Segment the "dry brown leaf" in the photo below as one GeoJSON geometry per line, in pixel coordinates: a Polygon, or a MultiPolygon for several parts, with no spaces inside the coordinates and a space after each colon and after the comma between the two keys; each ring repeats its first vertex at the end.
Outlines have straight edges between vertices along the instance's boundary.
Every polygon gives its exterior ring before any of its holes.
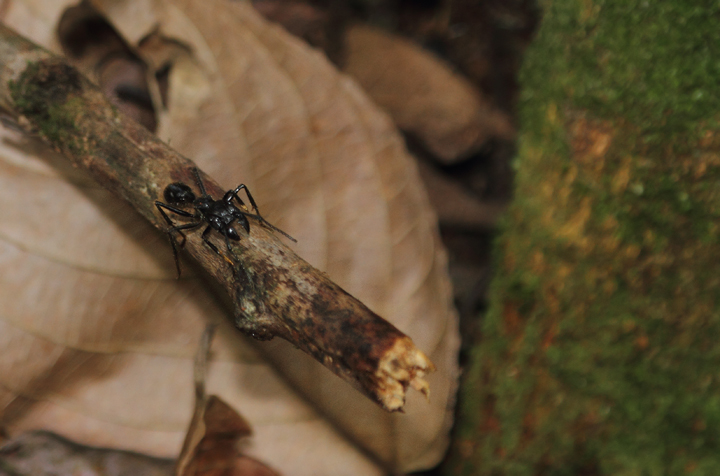
{"type": "Polygon", "coordinates": [[[239,454],[235,443],[241,438],[252,434],[249,424],[237,412],[215,395],[209,397],[205,403],[203,418],[203,425],[197,429],[200,437],[196,447],[192,449],[191,461],[182,472],[181,476],[278,476],[276,472],[254,459],[239,454]]]}
{"type": "Polygon", "coordinates": [[[347,50],[344,71],[356,78],[374,101],[388,111],[400,128],[413,134],[434,154],[445,163],[451,163],[466,157],[480,148],[490,138],[512,138],[513,129],[507,116],[489,105],[480,95],[470,82],[452,71],[446,63],[401,37],[368,26],[358,25],[347,30],[346,40],[347,50]]]}
{"type": "Polygon", "coordinates": [[[173,472],[174,476],[279,476],[277,473],[261,462],[240,453],[238,446],[240,440],[253,434],[250,424],[229,405],[216,395],[206,396],[206,386],[209,354],[215,330],[215,325],[208,325],[200,340],[194,363],[194,375],[195,401],[193,413],[184,441],[173,472]]]}
{"type": "Polygon", "coordinates": [[[433,207],[437,211],[440,222],[444,225],[464,229],[490,230],[495,228],[497,221],[506,207],[504,203],[482,201],[475,195],[466,190],[457,182],[447,177],[428,164],[420,162],[419,167],[420,173],[427,187],[433,207]]]}
{"type": "MultiPolygon", "coordinates": [[[[379,474],[383,471],[365,453],[401,472],[435,465],[446,448],[456,382],[457,329],[446,271],[446,259],[417,170],[388,118],[376,109],[354,83],[338,74],[324,58],[281,30],[265,23],[247,4],[226,2],[165,2],[146,0],[93,2],[137,52],[157,68],[171,60],[168,107],[159,117],[159,136],[196,162],[228,189],[243,181],[249,186],[267,218],[298,239],[297,252],[414,339],[439,369],[428,378],[432,394],[430,405],[418,393],[410,393],[405,415],[387,414],[310,358],[282,340],[251,346],[227,324],[222,307],[199,279],[175,281],[172,255],[165,237],[151,228],[131,210],[31,140],[0,128],[0,206],[7,211],[0,222],[0,410],[4,423],[13,433],[35,428],[49,429],[86,444],[131,449],[154,455],[176,456],[192,409],[192,358],[196,341],[208,322],[218,322],[207,392],[218,395],[247,417],[256,432],[247,453],[288,474],[379,474]],[[153,41],[140,42],[152,33],[153,41]]],[[[9,4],[3,21],[47,48],[61,50],[53,32],[66,4],[55,0],[28,0],[9,4]]]]}

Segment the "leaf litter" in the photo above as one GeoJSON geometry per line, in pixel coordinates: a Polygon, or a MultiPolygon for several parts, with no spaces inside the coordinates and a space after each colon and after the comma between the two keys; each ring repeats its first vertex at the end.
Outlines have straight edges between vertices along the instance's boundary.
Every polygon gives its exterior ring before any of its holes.
{"type": "MultiPolygon", "coordinates": [[[[116,30],[132,54],[168,77],[166,87],[151,82],[147,92],[158,114],[157,135],[191,158],[228,188],[247,182],[266,216],[299,239],[298,252],[371,307],[410,335],[439,368],[429,379],[433,399],[429,405],[411,393],[405,415],[388,415],[306,356],[280,340],[257,346],[238,336],[223,319],[224,307],[199,279],[176,280],[168,243],[130,210],[29,139],[4,129],[0,162],[4,209],[17,210],[17,202],[32,206],[32,223],[25,223],[19,213],[0,224],[0,259],[5,270],[0,287],[0,349],[0,406],[3,424],[13,435],[32,429],[49,430],[84,444],[133,450],[156,456],[176,456],[190,415],[192,391],[185,378],[192,370],[193,343],[208,321],[220,326],[209,369],[208,389],[246,416],[255,431],[248,454],[291,474],[381,474],[383,465],[404,472],[435,465],[447,444],[456,380],[457,327],[446,270],[446,258],[418,172],[389,119],[319,54],[266,22],[244,3],[149,2],[92,2],[94,9],[116,30]]],[[[15,1],[5,11],[3,21],[49,49],[62,50],[53,32],[71,2],[15,1]]]]}

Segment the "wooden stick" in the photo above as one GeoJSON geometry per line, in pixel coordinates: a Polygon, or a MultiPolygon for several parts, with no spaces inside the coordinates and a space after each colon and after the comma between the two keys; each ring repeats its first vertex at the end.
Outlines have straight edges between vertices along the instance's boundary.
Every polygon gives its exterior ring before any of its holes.
{"type": "MultiPolygon", "coordinates": [[[[234,325],[244,333],[263,340],[278,336],[289,341],[315,358],[389,411],[402,410],[408,385],[428,395],[428,384],[422,377],[434,367],[424,354],[416,348],[410,339],[331,281],[326,274],[314,268],[288,248],[268,229],[253,221],[249,235],[240,226],[241,240],[232,242],[233,253],[239,258],[233,269],[201,240],[200,233],[189,234],[185,248],[228,292],[234,304],[234,325]]],[[[128,202],[143,216],[162,231],[168,226],[154,205],[170,182],[194,183],[194,163],[173,150],[143,127],[125,117],[107,101],[100,90],[63,59],[37,46],[0,24],[0,108],[27,132],[38,135],[54,149],[60,152],[76,166],[85,170],[100,184],[128,202]]],[[[201,178],[211,196],[220,199],[224,192],[215,181],[200,171],[201,178]]]]}

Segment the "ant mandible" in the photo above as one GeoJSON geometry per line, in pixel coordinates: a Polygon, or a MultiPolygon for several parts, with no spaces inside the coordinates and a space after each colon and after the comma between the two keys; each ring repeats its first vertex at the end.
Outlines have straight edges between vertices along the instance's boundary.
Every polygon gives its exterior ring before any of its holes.
{"type": "Polygon", "coordinates": [[[234,273],[234,266],[238,260],[230,247],[230,240],[239,241],[240,236],[233,223],[238,222],[249,234],[250,230],[248,218],[254,218],[267,227],[282,234],[292,241],[297,242],[294,238],[268,222],[261,216],[258,208],[248,188],[243,184],[226,192],[221,200],[215,200],[207,193],[197,168],[192,169],[201,195],[197,198],[188,185],[182,182],[171,183],[165,189],[163,194],[167,204],[156,200],[155,205],[165,220],[171,227],[166,231],[170,239],[179,279],[181,271],[176,242],[173,233],[177,231],[182,237],[181,248],[185,246],[186,236],[182,230],[191,230],[207,224],[202,234],[203,241],[217,254],[229,263],[234,273]],[[209,240],[208,236],[212,228],[224,236],[227,249],[231,258],[221,252],[216,245],[209,240]],[[245,203],[239,198],[238,194],[243,188],[256,214],[246,212],[240,209],[233,203],[233,199],[237,200],[240,205],[245,207],[245,203]],[[190,223],[176,225],[164,210],[166,210],[180,216],[195,219],[190,223]],[[194,213],[181,209],[191,205],[194,209],[194,213]]]}

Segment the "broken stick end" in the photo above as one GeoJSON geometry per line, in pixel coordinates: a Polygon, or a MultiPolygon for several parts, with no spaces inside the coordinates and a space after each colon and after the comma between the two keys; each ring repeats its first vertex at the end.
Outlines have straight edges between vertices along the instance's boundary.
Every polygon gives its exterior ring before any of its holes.
{"type": "Polygon", "coordinates": [[[423,377],[436,369],[424,353],[417,349],[410,338],[404,337],[398,339],[384,354],[376,371],[376,375],[379,386],[377,394],[381,403],[385,409],[392,412],[401,411],[405,403],[406,388],[409,386],[421,392],[429,400],[429,384],[423,377]]]}

